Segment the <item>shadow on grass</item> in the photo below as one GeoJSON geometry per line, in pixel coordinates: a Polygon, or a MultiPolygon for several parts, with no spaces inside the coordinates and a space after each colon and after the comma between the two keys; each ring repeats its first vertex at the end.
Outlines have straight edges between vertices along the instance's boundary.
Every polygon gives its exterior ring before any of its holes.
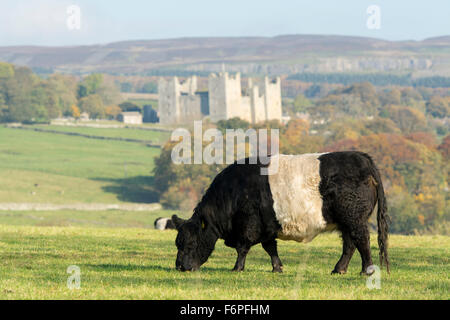
{"type": "Polygon", "coordinates": [[[159,198],[157,193],[154,188],[154,178],[151,176],[136,176],[128,178],[111,179],[105,178],[92,178],[93,181],[108,182],[112,185],[103,186],[102,188],[104,192],[116,194],[118,200],[126,202],[143,203],[151,203],[158,202],[159,198]]]}

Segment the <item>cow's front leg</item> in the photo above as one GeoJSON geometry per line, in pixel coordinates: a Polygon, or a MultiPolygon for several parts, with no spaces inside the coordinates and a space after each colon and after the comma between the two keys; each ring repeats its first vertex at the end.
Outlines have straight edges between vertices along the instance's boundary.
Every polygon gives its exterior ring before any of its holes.
{"type": "Polygon", "coordinates": [[[342,232],[343,248],[343,252],[341,257],[334,268],[334,270],[330,273],[333,274],[345,274],[347,271],[348,266],[356,248],[350,236],[347,232],[342,232]]]}
{"type": "Polygon", "coordinates": [[[234,268],[233,267],[232,271],[238,271],[236,272],[242,271],[244,270],[245,264],[245,260],[248,253],[250,249],[250,247],[244,246],[240,246],[236,248],[238,255],[234,268]]]}
{"type": "Polygon", "coordinates": [[[265,242],[263,242],[262,245],[264,249],[269,255],[271,258],[272,265],[273,269],[272,272],[282,272],[283,266],[277,252],[277,243],[275,239],[265,242]]]}

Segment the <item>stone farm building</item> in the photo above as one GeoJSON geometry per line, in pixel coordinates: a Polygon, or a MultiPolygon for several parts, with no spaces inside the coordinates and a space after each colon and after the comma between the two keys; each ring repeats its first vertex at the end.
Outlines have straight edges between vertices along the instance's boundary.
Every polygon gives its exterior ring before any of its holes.
{"type": "Polygon", "coordinates": [[[140,112],[123,112],[118,116],[118,120],[124,123],[125,124],[142,124],[143,122],[143,118],[140,112]]]}
{"type": "Polygon", "coordinates": [[[281,88],[280,77],[270,81],[266,76],[261,84],[257,84],[249,77],[247,89],[242,90],[240,73],[231,76],[225,71],[218,74],[211,74],[208,79],[208,91],[203,92],[197,90],[197,79],[194,75],[181,83],[176,76],[168,80],[161,78],[158,85],[159,101],[159,118],[161,124],[174,124],[185,123],[209,117],[212,122],[238,117],[251,123],[256,123],[268,120],[277,120],[282,121],[281,100],[281,88]]]}

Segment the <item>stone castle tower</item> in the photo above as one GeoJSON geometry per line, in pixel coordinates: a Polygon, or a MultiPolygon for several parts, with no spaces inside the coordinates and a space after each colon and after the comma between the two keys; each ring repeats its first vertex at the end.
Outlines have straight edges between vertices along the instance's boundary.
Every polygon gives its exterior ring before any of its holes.
{"type": "Polygon", "coordinates": [[[188,122],[201,119],[205,116],[209,116],[212,122],[238,117],[251,123],[261,122],[267,120],[282,120],[281,101],[281,82],[279,77],[271,81],[266,76],[261,84],[257,84],[250,78],[246,90],[242,91],[240,73],[230,76],[226,71],[218,74],[211,74],[208,79],[208,92],[197,92],[197,80],[195,76],[188,79],[181,84],[176,76],[170,80],[160,79],[158,88],[159,94],[159,116],[161,124],[175,124],[188,122]]]}

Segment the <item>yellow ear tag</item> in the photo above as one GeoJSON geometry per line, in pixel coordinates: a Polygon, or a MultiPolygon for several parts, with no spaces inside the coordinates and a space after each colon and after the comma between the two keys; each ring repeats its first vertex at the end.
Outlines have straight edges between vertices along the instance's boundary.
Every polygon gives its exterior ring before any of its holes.
{"type": "Polygon", "coordinates": [[[201,224],[202,229],[205,229],[205,225],[203,221],[202,222],[202,226],[201,224]]]}

